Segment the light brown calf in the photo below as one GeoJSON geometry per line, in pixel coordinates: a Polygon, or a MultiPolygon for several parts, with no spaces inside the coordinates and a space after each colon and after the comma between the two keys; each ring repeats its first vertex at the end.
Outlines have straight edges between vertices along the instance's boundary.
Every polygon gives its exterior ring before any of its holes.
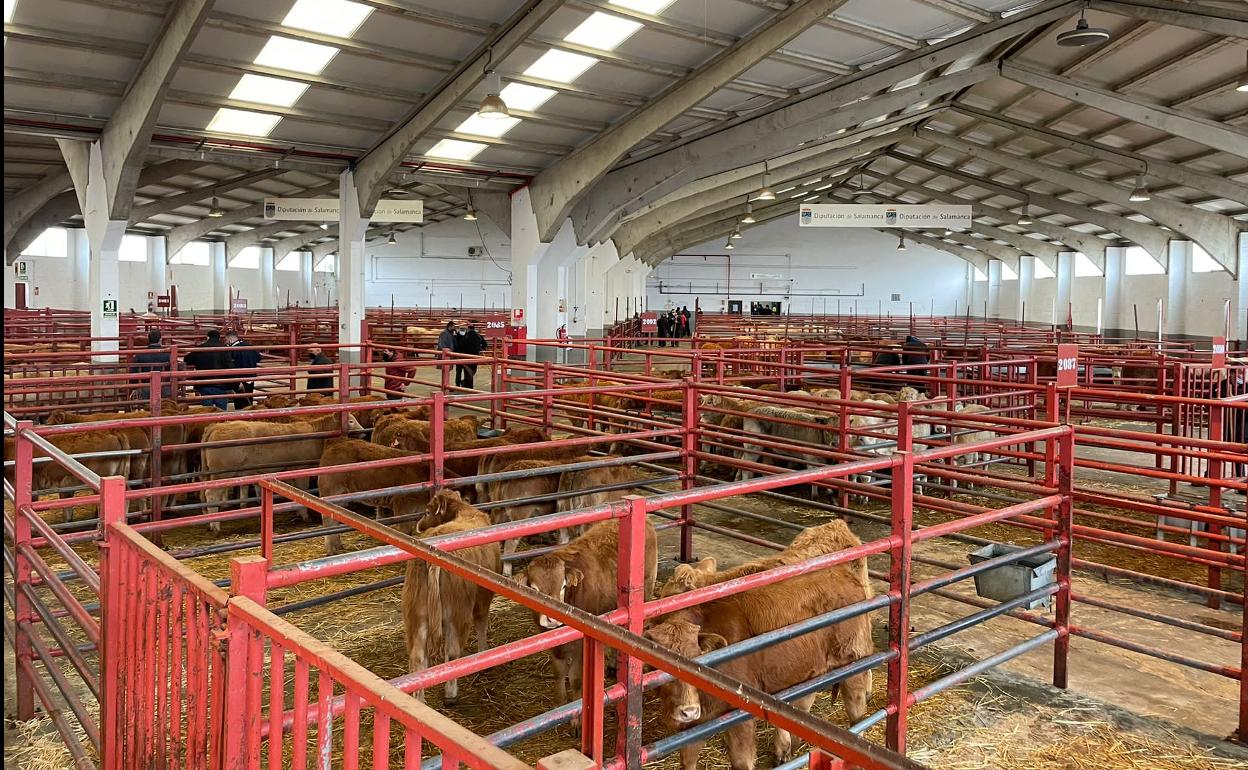
{"type": "MultiPolygon", "coordinates": [[[[322,497],[361,492],[429,481],[429,466],[426,461],[411,464],[376,468],[369,467],[347,471],[323,473],[318,476],[318,494],[322,497]]],[[[319,463],[320,467],[325,467],[410,456],[410,453],[357,439],[335,438],[326,441],[319,463]]],[[[381,508],[389,508],[394,517],[415,514],[424,509],[429,500],[430,492],[426,490],[411,493],[390,495],[371,499],[365,504],[374,508],[379,517],[381,508]]],[[[330,555],[341,552],[341,535],[326,535],[326,551],[330,555]]],[[[399,524],[404,531],[410,531],[412,524],[399,524]]]]}

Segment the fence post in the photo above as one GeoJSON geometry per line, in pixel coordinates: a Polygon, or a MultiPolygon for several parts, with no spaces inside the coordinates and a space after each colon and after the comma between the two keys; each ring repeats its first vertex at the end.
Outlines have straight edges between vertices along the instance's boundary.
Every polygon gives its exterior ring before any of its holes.
{"type": "MultiPolygon", "coordinates": [[[[227,607],[226,644],[226,707],[224,711],[224,743],[222,767],[231,769],[258,766],[247,759],[253,758],[258,762],[260,751],[260,697],[264,674],[263,657],[263,638],[236,614],[229,612],[227,607]]],[[[237,557],[231,561],[231,595],[246,597],[264,606],[266,599],[267,560],[260,556],[237,557]]]]}
{"type": "MultiPolygon", "coordinates": [[[[644,604],[646,596],[645,575],[647,530],[646,526],[647,508],[645,499],[634,494],[624,497],[629,506],[627,517],[619,521],[619,546],[617,574],[617,605],[627,613],[626,630],[641,635],[644,623],[644,604]]],[[[617,724],[623,726],[618,731],[618,753],[625,758],[625,770],[639,770],[641,765],[642,727],[642,661],[618,651],[617,680],[625,686],[625,695],[618,705],[617,724]]]]}
{"type": "MultiPolygon", "coordinates": [[[[682,416],[683,422],[682,445],[683,470],[681,478],[682,490],[688,490],[696,486],[696,477],[698,466],[697,452],[699,447],[698,420],[698,404],[696,384],[690,377],[685,382],[683,393],[682,416]]],[[[683,505],[681,511],[680,562],[691,563],[693,559],[692,535],[693,531],[693,505],[683,505]]]]}
{"type": "Polygon", "coordinates": [[[17,423],[15,434],[15,456],[14,479],[15,483],[14,550],[15,563],[14,586],[15,650],[17,718],[23,721],[34,718],[34,697],[33,682],[21,665],[22,661],[32,662],[34,657],[29,636],[35,616],[25,591],[31,582],[32,567],[24,552],[30,545],[32,528],[28,516],[33,514],[31,507],[33,500],[33,446],[24,432],[34,428],[33,421],[24,420],[17,423]]]}
{"type": "MultiPolygon", "coordinates": [[[[1214,508],[1222,508],[1222,489],[1218,484],[1223,478],[1222,460],[1211,457],[1206,462],[1206,476],[1212,482],[1209,486],[1209,507],[1214,508]]],[[[1223,422],[1226,417],[1223,406],[1215,402],[1209,406],[1208,438],[1212,440],[1223,440],[1223,422]]],[[[1228,550],[1222,548],[1222,541],[1216,537],[1224,531],[1222,525],[1212,522],[1207,524],[1207,534],[1215,537],[1206,540],[1206,548],[1219,551],[1228,550]]],[[[1222,570],[1215,562],[1208,565],[1208,587],[1215,590],[1222,588],[1222,570]]],[[[1207,606],[1216,609],[1221,608],[1223,601],[1220,597],[1210,595],[1207,599],[1207,606]]]]}
{"type": "Polygon", "coordinates": [[[546,394],[542,397],[543,411],[543,428],[550,429],[553,423],[552,416],[553,396],[550,391],[552,391],[554,386],[552,363],[548,361],[543,363],[543,383],[542,387],[546,394]]]}
{"type": "MultiPolygon", "coordinates": [[[[1059,589],[1055,599],[1055,628],[1059,634],[1054,645],[1053,686],[1066,689],[1068,679],[1067,663],[1069,650],[1069,622],[1071,603],[1071,568],[1073,553],[1073,475],[1075,448],[1073,427],[1067,426],[1068,431],[1057,440],[1058,450],[1057,490],[1062,499],[1056,510],[1058,549],[1057,578],[1059,589]]],[[[1052,536],[1046,532],[1046,538],[1051,540],[1052,536]]]]}
{"type": "Polygon", "coordinates": [[[431,456],[431,474],[430,479],[433,483],[435,492],[442,488],[445,476],[444,442],[445,400],[446,396],[443,392],[435,391],[432,395],[432,405],[430,421],[430,433],[429,440],[431,456]]]}
{"type": "Polygon", "coordinates": [[[438,352],[441,358],[440,373],[440,388],[442,393],[448,392],[450,385],[450,356],[446,349],[438,352]]]}
{"type": "Polygon", "coordinates": [[[889,591],[894,600],[889,609],[889,650],[893,655],[887,666],[887,687],[888,705],[891,709],[886,722],[886,744],[891,750],[904,754],[906,750],[907,719],[909,694],[908,681],[909,655],[910,590],[911,578],[914,456],[909,450],[909,441],[905,441],[906,449],[902,450],[903,436],[908,436],[910,426],[905,402],[898,405],[898,455],[900,462],[892,467],[892,536],[896,544],[890,552],[889,591]]]}
{"type": "Polygon", "coordinates": [[[123,728],[119,712],[123,695],[119,690],[123,635],[125,627],[123,591],[133,591],[133,586],[125,585],[122,578],[123,570],[112,529],[114,524],[125,524],[127,510],[125,500],[126,478],[118,476],[101,479],[99,516],[101,533],[98,540],[101,614],[100,687],[100,748],[103,770],[122,770],[124,763],[122,756],[123,744],[120,733],[123,728]]]}

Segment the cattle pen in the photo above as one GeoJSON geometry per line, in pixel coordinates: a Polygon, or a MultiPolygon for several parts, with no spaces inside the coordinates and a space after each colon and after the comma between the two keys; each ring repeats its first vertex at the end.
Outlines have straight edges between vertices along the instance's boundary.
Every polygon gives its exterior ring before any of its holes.
{"type": "MultiPolygon", "coordinates": [[[[1136,357],[1128,347],[1084,339],[1073,386],[1058,386],[1054,340],[1040,335],[1007,350],[950,335],[928,366],[864,366],[880,342],[815,339],[796,345],[745,344],[731,337],[714,349],[654,349],[645,338],[618,337],[575,345],[527,340],[566,363],[509,359],[502,344],[483,357],[439,356],[400,340],[336,347],[335,386],[322,403],[197,414],[162,398],[171,392],[195,403],[185,371],[132,373],[123,348],[116,363],[58,351],[6,355],[5,425],[15,468],[6,477],[7,634],[16,653],[19,717],[45,712],[81,767],[427,767],[521,767],[571,747],[599,766],[639,768],[756,718],[809,744],[775,766],[898,768],[927,765],[907,756],[910,715],[919,705],[986,672],[1040,649],[1049,651],[1051,685],[1068,687],[1071,640],[1084,640],[1233,684],[1229,727],[1248,735],[1244,592],[1244,510],[1227,499],[1246,488],[1234,469],[1248,449],[1222,431],[1248,412],[1248,395],[1211,396],[1216,364],[1188,345],[1136,357]],[[394,590],[402,578],[382,569],[420,562],[483,587],[509,606],[559,621],[554,629],[530,625],[495,646],[414,671],[378,674],[299,623],[300,612],[394,590]],[[547,473],[630,466],[635,478],[593,488],[476,501],[486,511],[542,503],[557,510],[424,541],[408,532],[419,513],[372,519],[350,509],[376,499],[534,478],[538,468],[458,474],[487,456],[526,456],[531,444],[455,448],[443,439],[452,415],[472,415],[494,431],[538,428],[543,450],[565,452],[547,473]],[[276,467],[261,454],[284,440],[190,441],[186,431],[225,422],[324,418],[314,438],[345,436],[393,408],[428,410],[428,449],[331,468],[346,473],[419,468],[409,483],[322,497],[305,489],[326,467],[276,467]],[[658,645],[642,633],[658,617],[866,559],[880,593],[690,658],[658,645]],[[595,616],[459,557],[465,549],[528,537],[531,545],[507,558],[518,566],[557,547],[535,544],[561,530],[612,520],[619,528],[616,611],[595,616]],[[879,535],[849,547],[660,598],[644,595],[641,543],[647,518],[662,532],[666,563],[694,563],[709,540],[743,543],[765,552],[785,549],[784,537],[811,524],[838,516],[879,535]],[[460,678],[507,671],[578,639],[584,650],[580,698],[563,704],[532,695],[522,720],[486,731],[443,701],[439,709],[409,696],[460,678]],[[871,613],[888,618],[876,651],[769,694],[736,681],[713,667],[871,613]],[[123,454],[148,458],[141,477],[103,476],[56,444],[60,437],[136,431],[148,442],[123,454]],[[999,646],[920,683],[913,682],[912,658],[987,623],[1011,620],[1017,627],[999,646]],[[729,711],[679,731],[655,730],[646,694],[680,681],[728,704],[729,711]],[[867,712],[841,726],[791,705],[875,669],[886,684],[867,712]],[[1052,559],[1053,576],[1002,601],[959,589],[1007,567],[1052,559]],[[1207,605],[1218,623],[1101,594],[1075,574],[1165,591],[1178,604],[1207,605]],[[211,479],[186,467],[185,455],[214,446],[256,447],[252,463],[211,479]],[[375,346],[402,351],[413,394],[378,385],[375,346]],[[133,411],[97,421],[37,424],[54,408],[133,411]],[[912,613],[912,604],[937,597],[965,608],[939,623],[912,613]],[[965,551],[1012,543],[969,565],[924,548],[937,541],[965,551]],[[851,398],[859,386],[875,391],[922,390],[929,397],[892,403],[851,398]],[[355,550],[318,557],[305,546],[344,532],[355,550]],[[1173,629],[1150,644],[1122,631],[1121,620],[1173,629]],[[450,385],[455,365],[480,366],[478,390],[450,385]],[[801,504],[809,517],[796,521],[745,503],[801,504]],[[196,497],[210,488],[237,494],[227,510],[196,497]],[[1152,492],[1141,496],[1106,480],[1148,478],[1152,492]],[[763,434],[745,424],[759,406],[772,409],[763,434]],[[592,491],[613,499],[586,506],[560,504],[592,491]],[[290,515],[306,508],[323,523],[303,526],[290,515]],[[1107,382],[1102,372],[1125,364],[1136,369],[1107,382]],[[1215,660],[1202,655],[1201,640],[1218,640],[1215,660]],[[210,524],[229,527],[229,537],[203,536],[210,524]],[[556,730],[575,721],[581,736],[556,730]],[[880,724],[878,743],[863,737],[880,724]]],[[[317,368],[297,363],[308,339],[276,335],[257,391],[274,399],[298,394],[317,368]]],[[[224,370],[221,383],[245,373],[224,370]]]]}

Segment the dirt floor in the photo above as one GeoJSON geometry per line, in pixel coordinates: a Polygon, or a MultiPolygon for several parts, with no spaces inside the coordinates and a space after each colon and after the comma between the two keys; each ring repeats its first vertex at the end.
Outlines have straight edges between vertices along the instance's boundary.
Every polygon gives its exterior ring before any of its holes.
{"type": "MultiPolygon", "coordinates": [[[[1005,770],[1222,770],[1248,767],[1248,749],[1221,740],[1234,730],[1238,703],[1237,683],[1227,678],[1188,669],[1084,639],[1074,639],[1071,647],[1069,691],[1051,688],[1052,646],[1045,646],[921,703],[911,713],[910,756],[942,770],[1001,768],[1005,770]]],[[[344,601],[287,614],[283,617],[385,678],[401,675],[406,669],[398,586],[344,601]]],[[[459,704],[443,708],[440,687],[427,694],[429,703],[485,735],[554,707],[549,657],[539,655],[461,680],[459,704]]],[[[1037,626],[1005,617],[968,629],[912,657],[911,686],[925,684],[1037,633],[1037,626]]],[[[1239,647],[1234,643],[1080,605],[1071,620],[1076,624],[1117,634],[1142,644],[1172,649],[1214,664],[1238,666],[1239,647]]],[[[1211,608],[1169,592],[1076,574],[1075,591],[1221,628],[1242,628],[1239,611],[1211,608]]],[[[70,766],[67,756],[48,749],[46,721],[13,731],[6,721],[5,766],[36,770],[70,766]]],[[[753,495],[724,502],[804,527],[826,520],[831,515],[810,506],[753,495]]],[[[401,574],[400,567],[390,567],[272,593],[271,607],[401,574]]],[[[765,549],[698,530],[693,537],[696,557],[715,556],[723,568],[769,552],[765,549]]],[[[528,611],[497,598],[491,615],[490,642],[500,643],[531,635],[536,628],[528,611]]],[[[697,520],[724,525],[777,542],[788,542],[798,530],[697,506],[697,520]]],[[[968,605],[927,594],[912,605],[914,630],[921,632],[969,613],[968,605]]],[[[577,743],[574,730],[567,726],[509,748],[527,763],[577,743]]],[[[973,546],[939,539],[922,543],[915,550],[922,556],[963,564],[973,546]]],[[[322,555],[323,543],[312,540],[277,547],[276,560],[283,564],[322,555]]],[[[191,560],[187,563],[211,578],[226,577],[230,558],[256,552],[249,550],[191,560]]],[[[661,535],[660,577],[674,569],[677,533],[669,529],[661,535]]],[[[208,541],[205,531],[171,533],[164,545],[172,550],[208,541]]],[[[702,753],[701,767],[727,767],[722,741],[714,739],[702,753]]],[[[1025,543],[1029,538],[1014,528],[986,527],[969,534],[1025,543]]],[[[826,693],[817,700],[814,712],[844,726],[846,717],[826,693]]],[[[864,542],[887,534],[882,524],[850,519],[851,526],[864,542]]],[[[254,523],[228,523],[220,540],[254,538],[254,523]]],[[[666,734],[649,699],[645,732],[646,743],[666,734]]],[[[772,767],[769,732],[762,730],[757,741],[760,768],[772,767]]],[[[883,706],[885,676],[877,671],[872,709],[883,706]]],[[[877,644],[886,643],[885,617],[875,617],[877,644]]],[[[675,755],[650,763],[665,770],[679,766],[675,755]]],[[[366,537],[347,536],[347,547],[371,547],[366,537]]],[[[936,575],[936,569],[917,565],[915,579],[936,575]]],[[[306,526],[291,517],[279,529],[289,532],[306,526]]],[[[6,704],[12,703],[12,674],[6,676],[6,704]]],[[[1088,476],[1088,480],[1117,485],[1122,479],[1088,476]]],[[[871,561],[873,570],[887,570],[885,556],[871,561]]],[[[871,740],[882,741],[882,727],[866,733],[871,740]]],[[[1150,492],[1153,484],[1138,478],[1140,492],[1150,492]]],[[[951,589],[972,596],[970,583],[951,589]]],[[[11,671],[11,653],[6,646],[6,671],[11,671]]],[[[939,520],[930,513],[923,523],[939,520]]],[[[81,551],[94,560],[90,547],[81,551]]]]}

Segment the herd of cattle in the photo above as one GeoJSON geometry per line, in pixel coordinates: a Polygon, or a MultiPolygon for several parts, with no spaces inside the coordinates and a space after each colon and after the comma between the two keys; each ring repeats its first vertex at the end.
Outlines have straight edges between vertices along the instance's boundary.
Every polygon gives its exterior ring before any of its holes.
{"type": "MultiPolygon", "coordinates": [[[[551,444],[549,430],[518,426],[490,438],[478,438],[479,418],[464,415],[443,421],[446,479],[486,478],[454,490],[431,491],[429,462],[359,465],[429,453],[432,428],[428,406],[400,409],[367,403],[381,399],[364,396],[346,418],[348,433],[371,429],[370,440],[342,435],[339,413],[164,425],[161,444],[185,448],[162,453],[163,474],[194,474],[215,481],[281,469],[317,468],[316,485],[322,498],[342,496],[401,522],[428,538],[616,500],[643,479],[634,467],[613,456],[586,457],[584,447],[551,444]],[[494,450],[465,456],[462,450],[494,450]]],[[[864,558],[672,613],[651,624],[645,633],[655,641],[690,658],[872,597],[864,558]]],[[[783,406],[775,389],[761,388],[740,398],[706,394],[700,401],[701,421],[725,435],[741,435],[733,454],[749,464],[778,452],[750,442],[750,435],[785,441],[794,448],[777,451],[800,464],[825,462],[825,458],[802,451],[802,445],[836,448],[839,412],[805,396],[839,398],[833,391],[796,392],[783,406]]],[[[417,559],[408,563],[401,601],[410,668],[419,672],[435,658],[456,659],[473,633],[479,650],[486,648],[491,592],[417,559]]],[[[556,548],[529,561],[516,580],[537,591],[596,615],[615,609],[618,523],[613,519],[579,531],[560,531],[556,548]]],[[[862,615],[727,662],[721,670],[772,693],[872,654],[871,617],[862,615]]],[[[656,595],[665,596],[855,546],[860,542],[842,521],[805,529],[784,552],[719,572],[713,559],[678,567],[656,595]]],[[[70,454],[132,452],[82,459],[95,473],[147,480],[152,439],[143,427],[50,436],[49,441],[70,454]]],[[[729,707],[675,681],[660,690],[664,718],[676,728],[720,717],[729,707]]],[[[898,426],[884,415],[850,414],[857,451],[881,454],[891,451],[898,426]]],[[[658,389],[647,394],[596,394],[596,403],[608,410],[679,411],[682,391],[658,389]]],[[[552,651],[559,702],[580,689],[581,644],[571,642],[552,651]]],[[[456,555],[484,568],[511,576],[517,543],[510,541],[461,549],[456,555]]],[[[849,717],[856,721],[864,715],[872,685],[870,671],[846,679],[838,688],[849,717]]],[[[727,739],[734,767],[748,766],[755,749],[752,721],[731,728],[727,739]]],[[[866,408],[923,398],[913,387],[894,393],[852,392],[851,399],[866,408]]],[[[56,462],[36,464],[35,489],[70,487],[76,483],[56,462]]],[[[656,594],[658,545],[653,525],[646,524],[645,589],[647,599],[656,594]]],[[[149,416],[146,412],[82,414],[54,410],[46,421],[54,424],[149,416]]],[[[228,503],[228,484],[204,490],[206,511],[215,512],[228,503]]],[[[319,397],[272,396],[255,409],[317,403],[319,397]]],[[[791,736],[779,730],[774,738],[777,762],[792,754],[791,736]]],[[[204,414],[214,409],[168,404],[161,407],[164,414],[204,414]]],[[[585,408],[587,393],[556,398],[564,408],[585,408]]],[[[693,770],[701,743],[682,750],[683,766],[693,770]]],[[[445,684],[444,702],[455,703],[458,693],[456,681],[445,684]]],[[[341,551],[340,535],[329,535],[325,546],[330,554],[341,551]]],[[[538,628],[558,627],[556,619],[534,614],[538,628]]],[[[975,432],[951,437],[955,441],[976,441],[975,432]]],[[[814,703],[812,695],[796,703],[806,710],[814,703]]],[[[12,442],[6,438],[6,458],[12,458],[12,442]]]]}

